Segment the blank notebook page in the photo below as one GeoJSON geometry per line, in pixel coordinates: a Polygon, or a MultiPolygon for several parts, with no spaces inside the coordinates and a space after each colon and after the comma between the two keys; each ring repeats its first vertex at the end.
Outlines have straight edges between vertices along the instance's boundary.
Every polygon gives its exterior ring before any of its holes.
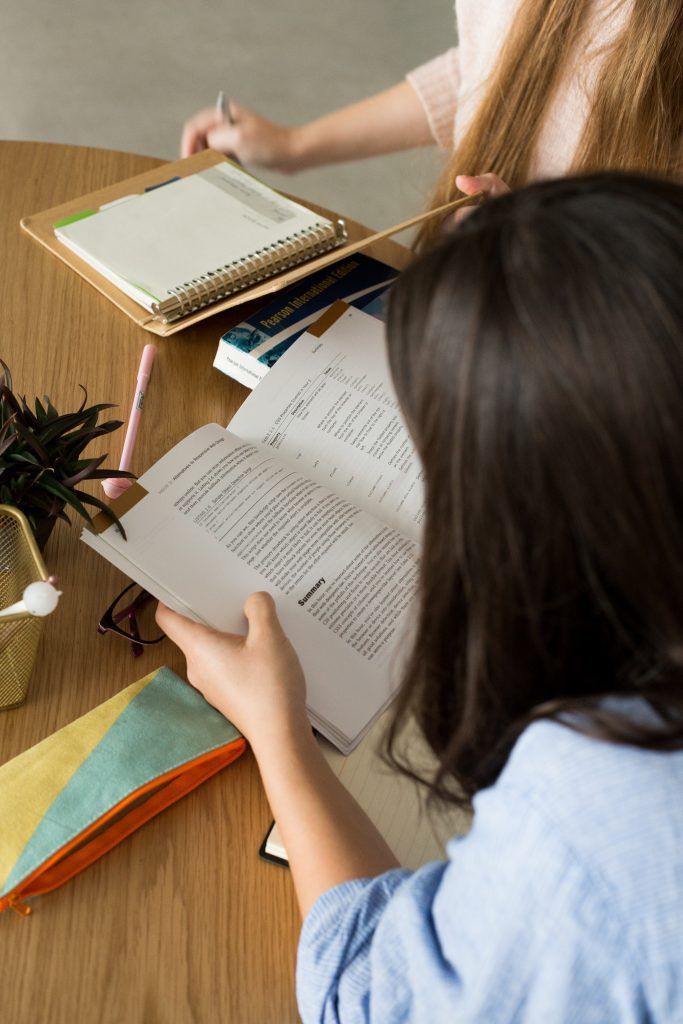
{"type": "Polygon", "coordinates": [[[125,282],[142,294],[133,297],[151,309],[151,301],[168,298],[172,290],[303,230],[332,223],[302,206],[285,198],[233,165],[226,162],[139,195],[118,201],[92,215],[55,229],[57,237],[112,280],[125,282]]]}

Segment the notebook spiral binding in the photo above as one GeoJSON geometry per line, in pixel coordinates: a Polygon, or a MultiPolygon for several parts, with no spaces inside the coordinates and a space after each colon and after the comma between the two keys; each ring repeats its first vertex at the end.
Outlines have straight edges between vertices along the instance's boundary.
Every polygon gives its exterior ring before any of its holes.
{"type": "Polygon", "coordinates": [[[151,304],[155,320],[168,324],[232,294],[333,249],[347,238],[347,229],[344,221],[340,219],[331,225],[316,225],[291,234],[282,240],[258,250],[246,257],[236,260],[170,290],[173,297],[151,304]]]}

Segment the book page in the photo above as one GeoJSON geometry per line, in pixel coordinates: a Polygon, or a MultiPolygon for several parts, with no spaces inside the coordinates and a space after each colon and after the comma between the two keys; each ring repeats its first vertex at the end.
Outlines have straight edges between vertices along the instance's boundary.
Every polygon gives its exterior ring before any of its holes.
{"type": "Polygon", "coordinates": [[[243,603],[252,591],[267,590],[275,597],[282,623],[298,652],[308,679],[309,707],[323,732],[342,748],[347,748],[391,698],[397,644],[407,629],[417,577],[418,557],[415,544],[335,493],[281,463],[270,449],[251,445],[212,423],[184,439],[139,479],[148,494],[122,517],[127,540],[111,525],[98,536],[86,533],[84,539],[161,599],[217,629],[244,633],[243,603]]]}
{"type": "Polygon", "coordinates": [[[392,384],[386,352],[383,323],[361,311],[350,307],[320,338],[304,333],[275,365],[233,417],[229,429],[246,441],[268,445],[281,459],[417,542],[423,519],[423,471],[404,422],[392,384]]]}

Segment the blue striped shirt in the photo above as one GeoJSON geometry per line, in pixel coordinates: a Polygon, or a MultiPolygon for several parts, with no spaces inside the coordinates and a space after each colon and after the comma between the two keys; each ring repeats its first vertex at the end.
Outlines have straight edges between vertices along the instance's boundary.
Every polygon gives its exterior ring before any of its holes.
{"type": "Polygon", "coordinates": [[[399,1024],[438,1024],[443,1021],[530,1024],[683,1023],[683,752],[658,753],[592,740],[558,723],[536,722],[520,738],[496,784],[476,796],[473,831],[448,843],[448,859],[415,871],[395,870],[375,878],[349,881],[323,894],[308,914],[300,937],[296,992],[303,1024],[399,1024]]]}

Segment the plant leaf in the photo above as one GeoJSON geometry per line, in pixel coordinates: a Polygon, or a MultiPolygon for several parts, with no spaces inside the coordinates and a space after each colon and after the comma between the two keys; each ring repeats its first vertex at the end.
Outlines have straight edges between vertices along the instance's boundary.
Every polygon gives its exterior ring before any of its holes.
{"type": "Polygon", "coordinates": [[[39,424],[43,425],[51,419],[49,415],[37,396],[34,400],[35,410],[35,414],[39,424]]]}
{"type": "Polygon", "coordinates": [[[112,432],[117,429],[122,425],[122,421],[108,421],[93,429],[77,431],[76,433],[66,436],[63,440],[64,445],[70,449],[74,449],[74,454],[79,453],[89,441],[112,432]]]}
{"type": "Polygon", "coordinates": [[[40,481],[40,486],[47,491],[75,509],[88,523],[92,523],[90,514],[79,499],[80,495],[64,487],[50,474],[45,474],[40,481]]]}
{"type": "Polygon", "coordinates": [[[99,480],[111,477],[135,480],[134,474],[119,470],[107,470],[104,466],[108,455],[80,458],[81,452],[93,440],[110,434],[123,424],[118,420],[99,421],[102,414],[116,406],[112,403],[101,403],[88,407],[88,394],[86,388],[79,384],[82,395],[78,410],[61,416],[48,396],[34,398],[30,408],[26,396],[15,395],[9,367],[0,358],[0,500],[17,505],[24,510],[33,527],[48,516],[70,522],[65,508],[72,509],[91,526],[92,518],[89,507],[100,509],[113,523],[125,538],[125,533],[115,513],[99,498],[76,489],[76,485],[87,479],[99,480]]]}
{"type": "Polygon", "coordinates": [[[10,370],[8,366],[4,361],[5,360],[0,359],[0,364],[3,369],[3,380],[1,386],[12,392],[13,387],[12,382],[12,378],[10,370]]]}
{"type": "Polygon", "coordinates": [[[14,422],[14,416],[11,416],[5,423],[0,434],[0,457],[13,445],[16,439],[14,434],[10,434],[7,436],[10,425],[14,422]]]}
{"type": "Polygon", "coordinates": [[[87,479],[97,480],[110,479],[108,478],[129,479],[136,482],[137,477],[135,474],[128,471],[101,469],[103,470],[98,469],[91,474],[87,479]]]}
{"type": "Polygon", "coordinates": [[[73,475],[61,479],[62,485],[69,488],[73,488],[77,484],[86,479],[90,478],[97,469],[107,458],[106,454],[98,458],[90,460],[86,460],[87,464],[78,469],[73,475]]]}
{"type": "Polygon", "coordinates": [[[20,400],[23,415],[22,418],[25,426],[35,431],[40,427],[40,423],[38,419],[31,410],[27,403],[25,396],[22,396],[20,400]]]}
{"type": "Polygon", "coordinates": [[[0,385],[0,399],[10,407],[14,413],[21,417],[21,408],[14,393],[5,385],[0,385]]]}
{"type": "Polygon", "coordinates": [[[22,452],[11,452],[7,457],[8,461],[16,462],[20,462],[36,466],[39,468],[44,469],[43,465],[28,451],[24,451],[22,452]]]}
{"type": "Polygon", "coordinates": [[[57,410],[53,405],[50,399],[47,395],[44,395],[43,398],[48,414],[51,419],[56,418],[60,415],[57,410]]]}
{"type": "Polygon", "coordinates": [[[10,428],[13,423],[15,418],[15,413],[7,419],[7,420],[3,422],[2,427],[0,427],[0,440],[4,440],[10,428]]]}
{"type": "Polygon", "coordinates": [[[33,433],[28,429],[18,420],[15,423],[16,434],[39,455],[42,465],[49,467],[52,461],[49,454],[33,433]]]}
{"type": "Polygon", "coordinates": [[[80,426],[87,430],[95,426],[100,411],[115,407],[110,403],[106,403],[84,410],[54,418],[49,421],[49,425],[43,427],[39,434],[41,442],[45,444],[62,435],[64,442],[68,442],[68,432],[80,426]]]}

